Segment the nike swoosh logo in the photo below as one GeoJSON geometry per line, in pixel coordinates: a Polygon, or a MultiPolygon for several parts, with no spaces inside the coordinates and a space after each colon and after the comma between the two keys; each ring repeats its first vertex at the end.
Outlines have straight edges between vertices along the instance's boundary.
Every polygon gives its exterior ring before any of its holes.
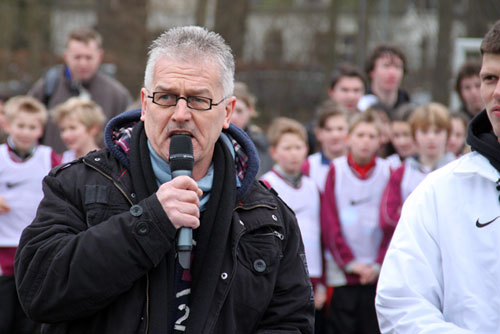
{"type": "Polygon", "coordinates": [[[351,200],[350,203],[351,206],[354,206],[365,203],[370,201],[370,198],[363,198],[365,199],[355,200],[351,200]]]}
{"type": "Polygon", "coordinates": [[[482,228],[492,223],[497,220],[500,216],[497,216],[497,217],[485,223],[480,223],[478,218],[476,221],[476,227],[481,228],[482,228]]]}

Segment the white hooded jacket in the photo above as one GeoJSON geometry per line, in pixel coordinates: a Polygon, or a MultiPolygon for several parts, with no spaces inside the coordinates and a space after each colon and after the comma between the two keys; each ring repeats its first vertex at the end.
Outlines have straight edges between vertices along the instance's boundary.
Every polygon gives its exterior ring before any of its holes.
{"type": "Polygon", "coordinates": [[[475,151],[428,175],[408,198],[403,207],[402,214],[383,264],[377,288],[376,304],[378,319],[382,333],[451,333],[455,334],[476,333],[500,333],[500,191],[496,189],[500,181],[500,174],[485,157],[475,151]]]}

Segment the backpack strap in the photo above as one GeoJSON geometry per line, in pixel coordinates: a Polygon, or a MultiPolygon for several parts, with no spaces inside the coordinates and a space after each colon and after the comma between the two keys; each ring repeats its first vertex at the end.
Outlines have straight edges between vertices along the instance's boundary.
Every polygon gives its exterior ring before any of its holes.
{"type": "Polygon", "coordinates": [[[57,65],[50,68],[46,73],[44,77],[44,90],[43,101],[42,101],[47,108],[51,98],[54,93],[59,81],[60,77],[61,65],[57,65]]]}

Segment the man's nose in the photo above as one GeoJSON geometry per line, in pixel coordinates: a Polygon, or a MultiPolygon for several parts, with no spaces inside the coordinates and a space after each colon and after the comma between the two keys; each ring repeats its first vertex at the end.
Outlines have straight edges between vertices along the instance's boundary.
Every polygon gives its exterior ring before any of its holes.
{"type": "Polygon", "coordinates": [[[174,120],[181,122],[189,120],[191,117],[191,109],[187,107],[187,101],[184,99],[179,99],[175,107],[173,117],[174,120]]]}

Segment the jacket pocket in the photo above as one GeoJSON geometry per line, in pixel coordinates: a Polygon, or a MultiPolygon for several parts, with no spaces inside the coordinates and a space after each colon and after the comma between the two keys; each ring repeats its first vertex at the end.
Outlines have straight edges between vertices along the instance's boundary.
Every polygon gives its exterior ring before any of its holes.
{"type": "Polygon", "coordinates": [[[239,262],[246,268],[256,275],[265,275],[274,271],[277,267],[282,256],[281,243],[284,238],[283,234],[272,227],[260,229],[252,233],[243,235],[240,240],[237,255],[239,262]]]}

